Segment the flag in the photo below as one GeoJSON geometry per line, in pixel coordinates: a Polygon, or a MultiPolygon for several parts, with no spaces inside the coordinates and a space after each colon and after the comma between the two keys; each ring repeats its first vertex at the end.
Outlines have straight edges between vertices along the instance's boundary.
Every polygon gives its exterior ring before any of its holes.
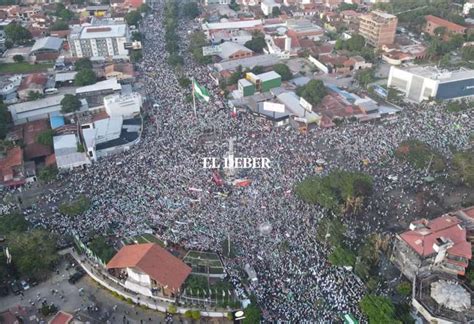
{"type": "Polygon", "coordinates": [[[209,102],[210,98],[209,94],[206,88],[200,85],[193,79],[193,92],[196,97],[200,100],[202,101],[209,102]]]}

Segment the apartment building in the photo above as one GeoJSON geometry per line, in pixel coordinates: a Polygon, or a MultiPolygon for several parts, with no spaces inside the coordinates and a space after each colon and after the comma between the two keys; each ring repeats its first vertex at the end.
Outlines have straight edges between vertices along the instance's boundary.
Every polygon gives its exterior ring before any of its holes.
{"type": "Polygon", "coordinates": [[[128,56],[128,49],[127,45],[131,44],[130,39],[130,32],[128,26],[125,24],[110,24],[106,25],[101,25],[83,26],[73,29],[69,37],[69,42],[72,55],[76,57],[102,58],[113,57],[128,56]]]}
{"type": "Polygon", "coordinates": [[[384,45],[389,45],[394,43],[396,31],[398,20],[396,16],[380,11],[375,10],[365,15],[361,15],[359,18],[359,32],[366,40],[369,45],[376,47],[380,47],[384,45]]]}

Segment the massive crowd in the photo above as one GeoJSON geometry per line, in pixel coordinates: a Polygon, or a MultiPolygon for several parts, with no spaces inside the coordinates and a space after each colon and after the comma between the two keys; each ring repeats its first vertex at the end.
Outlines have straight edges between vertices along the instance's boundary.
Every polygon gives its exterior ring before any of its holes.
{"type": "MultiPolygon", "coordinates": [[[[326,262],[327,249],[315,240],[318,221],[329,214],[320,207],[305,204],[297,199],[292,190],[295,183],[314,173],[315,161],[320,157],[329,163],[323,174],[333,169],[362,170],[373,176],[377,197],[370,200],[361,218],[345,220],[351,237],[388,228],[386,224],[414,217],[410,212],[413,203],[405,193],[420,183],[426,175],[394,159],[393,151],[403,139],[416,138],[426,142],[449,157],[452,148],[463,149],[469,144],[469,133],[474,128],[472,111],[464,114],[447,114],[438,106],[421,105],[406,107],[395,123],[363,124],[349,124],[329,130],[313,129],[306,135],[298,134],[294,129],[269,127],[269,123],[241,113],[234,119],[227,109],[221,109],[223,99],[206,66],[197,65],[187,52],[188,32],[197,26],[191,21],[180,21],[181,48],[185,63],[178,72],[167,63],[161,9],[143,21],[144,42],[144,60],[137,66],[143,76],[148,104],[144,107],[145,125],[142,141],[127,152],[105,158],[84,170],[75,170],[61,177],[59,188],[45,195],[28,217],[38,227],[45,227],[61,235],[76,234],[85,239],[97,234],[112,234],[121,237],[139,234],[151,227],[156,228],[162,238],[193,249],[221,251],[221,242],[229,236],[239,255],[226,263],[227,271],[235,278],[247,262],[257,270],[258,282],[248,288],[257,298],[267,320],[331,322],[346,312],[361,316],[357,306],[365,290],[360,280],[349,271],[331,266],[326,262]],[[268,157],[271,161],[271,169],[244,170],[236,176],[251,179],[251,186],[242,188],[226,188],[226,194],[218,194],[224,190],[212,181],[211,170],[202,168],[203,157],[222,157],[227,153],[229,137],[235,137],[235,155],[245,157],[268,157]],[[191,91],[178,86],[177,74],[196,79],[211,92],[210,103],[198,103],[196,119],[186,96],[191,91]],[[73,199],[83,194],[91,199],[91,208],[83,215],[72,218],[61,215],[56,207],[59,202],[73,199]],[[271,234],[259,232],[261,224],[271,224],[271,234]],[[398,195],[384,195],[385,188],[397,189],[398,195]],[[398,176],[397,183],[390,180],[389,175],[398,176]],[[361,160],[369,160],[369,165],[362,165],[361,160]]],[[[442,190],[441,185],[433,185],[432,190],[442,190]]]]}

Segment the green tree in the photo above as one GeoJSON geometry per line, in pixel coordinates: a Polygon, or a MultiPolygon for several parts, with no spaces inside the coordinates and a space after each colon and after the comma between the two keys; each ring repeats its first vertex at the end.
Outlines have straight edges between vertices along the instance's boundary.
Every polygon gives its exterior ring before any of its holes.
{"type": "Polygon", "coordinates": [[[343,241],[347,228],[338,218],[332,217],[324,217],[318,224],[316,235],[317,240],[322,243],[328,243],[331,247],[335,247],[339,245],[343,241]]]}
{"type": "Polygon", "coordinates": [[[142,17],[139,11],[132,11],[128,13],[127,13],[125,17],[125,19],[128,25],[131,26],[138,26],[138,23],[141,21],[142,17]]]}
{"type": "Polygon", "coordinates": [[[44,94],[38,91],[29,91],[27,97],[27,101],[32,101],[40,99],[44,97],[44,94]]]}
{"type": "Polygon", "coordinates": [[[277,73],[282,77],[282,81],[286,81],[291,79],[293,76],[290,69],[289,68],[286,64],[277,64],[273,66],[273,70],[277,73]]]}
{"type": "Polygon", "coordinates": [[[453,156],[452,160],[453,176],[458,179],[464,184],[469,187],[474,187],[474,152],[471,150],[463,152],[456,152],[453,156]]]}
{"type": "Polygon", "coordinates": [[[297,94],[313,105],[318,105],[327,94],[327,92],[326,88],[321,80],[311,80],[304,86],[297,89],[297,94]]]}
{"type": "Polygon", "coordinates": [[[199,16],[200,15],[200,11],[198,6],[196,2],[188,2],[184,4],[183,8],[183,12],[185,16],[191,19],[193,19],[199,16]]]}
{"type": "Polygon", "coordinates": [[[354,266],[356,260],[356,256],[353,251],[340,245],[334,249],[334,251],[330,254],[328,259],[331,264],[337,266],[354,266]]]}
{"type": "Polygon", "coordinates": [[[275,17],[279,17],[281,14],[280,8],[278,6],[274,6],[272,9],[272,16],[275,17]]]}
{"type": "Polygon", "coordinates": [[[151,10],[150,6],[149,6],[145,3],[143,3],[138,9],[139,12],[141,13],[145,13],[145,14],[150,12],[151,10]]]}
{"type": "Polygon", "coordinates": [[[105,238],[105,237],[100,236],[95,238],[91,241],[89,242],[88,246],[91,251],[103,262],[105,263],[109,262],[116,253],[116,250],[109,244],[105,238]]]}
{"type": "Polygon", "coordinates": [[[181,87],[186,88],[190,86],[191,82],[190,78],[182,77],[178,79],[178,82],[181,87]]]}
{"type": "Polygon", "coordinates": [[[95,72],[91,69],[84,69],[79,71],[76,75],[74,79],[74,84],[77,86],[83,86],[90,85],[96,83],[96,76],[95,72]]]}
{"type": "Polygon", "coordinates": [[[56,253],[56,239],[50,232],[35,229],[26,233],[18,233],[9,238],[9,247],[12,258],[12,262],[21,275],[25,277],[40,279],[44,279],[52,268],[53,264],[57,261],[58,257],[56,253]]]}
{"type": "Polygon", "coordinates": [[[59,207],[59,212],[65,215],[73,217],[81,214],[87,211],[90,207],[90,200],[82,194],[79,198],[73,201],[62,203],[59,207]]]}
{"type": "Polygon", "coordinates": [[[8,110],[6,106],[3,102],[0,101],[0,140],[2,140],[4,139],[6,135],[8,130],[9,114],[8,110]]]}
{"type": "Polygon", "coordinates": [[[22,55],[16,54],[18,55],[14,55],[13,58],[14,62],[19,63],[24,62],[24,57],[22,55]]]}
{"type": "Polygon", "coordinates": [[[79,110],[81,106],[81,101],[74,95],[70,94],[66,94],[60,103],[61,105],[61,111],[64,113],[70,113],[79,110]]]}
{"type": "Polygon", "coordinates": [[[64,21],[69,21],[73,19],[74,17],[74,13],[71,11],[67,9],[63,9],[58,12],[57,16],[64,21]]]}
{"type": "Polygon", "coordinates": [[[318,204],[335,212],[351,213],[359,211],[366,197],[370,195],[372,191],[372,179],[368,175],[358,172],[352,172],[336,170],[331,172],[327,176],[322,178],[318,177],[308,177],[296,185],[296,193],[299,198],[308,203],[318,204]]]}
{"type": "Polygon", "coordinates": [[[25,28],[20,25],[16,24],[8,24],[4,29],[6,36],[7,39],[14,43],[18,44],[22,44],[31,39],[32,37],[31,33],[25,28]]]}
{"type": "Polygon", "coordinates": [[[340,4],[338,8],[339,11],[352,10],[357,10],[358,6],[357,4],[351,4],[343,2],[343,3],[340,4]]]}
{"type": "Polygon", "coordinates": [[[259,307],[253,303],[244,309],[245,319],[243,319],[243,324],[251,324],[260,323],[261,317],[261,311],[259,307]]]}
{"type": "Polygon", "coordinates": [[[77,60],[74,65],[76,71],[80,71],[88,69],[92,69],[93,67],[91,60],[88,58],[81,58],[77,60]]]}
{"type": "Polygon", "coordinates": [[[204,33],[200,31],[198,31],[191,34],[190,39],[189,50],[192,54],[193,57],[198,63],[203,64],[208,64],[212,62],[212,60],[211,56],[204,56],[202,52],[202,47],[208,45],[208,42],[206,37],[204,33]]]}
{"type": "Polygon", "coordinates": [[[262,66],[256,65],[258,66],[256,66],[253,68],[252,68],[251,72],[255,74],[260,74],[264,72],[264,67],[262,66]]]}
{"type": "Polygon", "coordinates": [[[44,131],[38,135],[37,140],[40,144],[51,147],[53,146],[53,139],[54,131],[50,129],[45,131],[44,131]]]}
{"type": "Polygon", "coordinates": [[[132,52],[131,50],[130,57],[131,61],[135,63],[139,62],[143,59],[143,55],[142,50],[133,50],[132,52]]]}
{"type": "Polygon", "coordinates": [[[192,311],[192,315],[191,315],[193,320],[199,320],[201,317],[200,311],[198,310],[194,310],[192,311]]]}
{"type": "Polygon", "coordinates": [[[399,294],[403,296],[409,296],[412,292],[412,288],[410,283],[405,281],[403,281],[396,286],[396,290],[398,293],[399,294]]]}
{"type": "Polygon", "coordinates": [[[176,53],[174,53],[170,55],[168,59],[168,63],[173,66],[183,65],[184,61],[183,57],[176,53]]]}
{"type": "Polygon", "coordinates": [[[24,216],[20,214],[12,213],[13,214],[0,215],[0,234],[4,235],[9,234],[14,232],[19,233],[26,232],[28,228],[28,223],[24,217],[24,216]]]}
{"type": "Polygon", "coordinates": [[[266,47],[266,43],[264,37],[259,35],[259,36],[253,38],[245,43],[244,46],[248,48],[257,53],[263,53],[263,49],[266,47]]]}
{"type": "Polygon", "coordinates": [[[440,172],[444,170],[446,166],[444,159],[441,154],[436,151],[429,146],[425,143],[418,140],[407,140],[400,143],[399,147],[395,150],[395,156],[401,160],[406,161],[411,164],[418,169],[426,169],[429,167],[436,172],[440,172]]]}
{"type": "Polygon", "coordinates": [[[462,48],[462,58],[467,61],[473,61],[474,59],[474,46],[466,46],[462,48]]]}
{"type": "Polygon", "coordinates": [[[40,170],[38,176],[39,179],[44,182],[49,182],[55,180],[58,173],[58,169],[57,168],[52,166],[48,166],[40,170]]]}
{"type": "Polygon", "coordinates": [[[237,3],[236,0],[231,0],[229,6],[231,9],[237,12],[240,11],[240,7],[237,3]]]}
{"type": "Polygon", "coordinates": [[[62,20],[57,20],[52,26],[51,24],[50,30],[53,31],[64,30],[68,30],[69,28],[69,27],[68,23],[62,20]]]}
{"type": "Polygon", "coordinates": [[[389,298],[385,297],[369,294],[364,296],[360,303],[361,311],[367,316],[369,320],[369,324],[377,324],[381,323],[390,324],[401,324],[401,322],[395,319],[395,309],[393,304],[389,298]]]}
{"type": "Polygon", "coordinates": [[[356,79],[362,87],[367,88],[367,86],[371,83],[375,81],[374,70],[372,69],[364,69],[359,71],[358,71],[355,76],[356,79]]]}
{"type": "Polygon", "coordinates": [[[132,41],[142,41],[143,37],[143,34],[140,32],[134,32],[131,37],[132,39],[132,41]]]}
{"type": "Polygon", "coordinates": [[[167,312],[171,314],[176,314],[177,312],[177,308],[174,304],[170,304],[167,308],[167,312]]]}

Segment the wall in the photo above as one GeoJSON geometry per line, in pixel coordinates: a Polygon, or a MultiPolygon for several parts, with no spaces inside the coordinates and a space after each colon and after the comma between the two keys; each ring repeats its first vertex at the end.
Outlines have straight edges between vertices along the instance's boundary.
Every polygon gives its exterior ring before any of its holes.
{"type": "Polygon", "coordinates": [[[309,61],[315,65],[322,71],[325,73],[329,73],[329,68],[325,65],[319,61],[311,55],[308,56],[309,61]]]}

